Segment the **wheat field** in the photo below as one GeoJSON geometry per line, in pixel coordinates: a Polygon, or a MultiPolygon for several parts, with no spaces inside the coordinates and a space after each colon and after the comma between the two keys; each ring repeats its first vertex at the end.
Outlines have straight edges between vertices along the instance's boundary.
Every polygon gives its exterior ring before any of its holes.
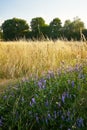
{"type": "Polygon", "coordinates": [[[59,41],[54,42],[52,41],[27,41],[17,41],[15,42],[0,42],[0,79],[6,79],[17,78],[26,76],[30,77],[29,76],[35,75],[39,76],[50,71],[56,71],[62,65],[66,66],[67,67],[68,65],[72,65],[72,66],[83,61],[86,61],[87,57],[87,47],[86,43],[81,42],[77,42],[59,41]]]}

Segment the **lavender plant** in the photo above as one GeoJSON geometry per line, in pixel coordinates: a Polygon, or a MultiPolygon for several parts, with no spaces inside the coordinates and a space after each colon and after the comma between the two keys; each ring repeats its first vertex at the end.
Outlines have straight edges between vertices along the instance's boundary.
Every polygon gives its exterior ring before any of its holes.
{"type": "Polygon", "coordinates": [[[36,130],[34,129],[43,130],[86,130],[87,128],[87,103],[86,99],[87,95],[87,67],[79,65],[71,69],[73,70],[69,72],[68,67],[64,72],[60,72],[60,74],[59,75],[59,70],[55,73],[51,72],[49,73],[45,76],[41,78],[36,79],[24,80],[24,79],[16,86],[15,87],[11,86],[2,94],[0,96],[0,130],[36,130]]]}

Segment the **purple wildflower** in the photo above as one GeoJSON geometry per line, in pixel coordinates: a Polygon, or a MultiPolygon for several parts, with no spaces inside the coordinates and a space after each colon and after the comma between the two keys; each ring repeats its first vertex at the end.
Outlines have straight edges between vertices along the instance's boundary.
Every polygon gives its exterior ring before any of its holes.
{"type": "Polygon", "coordinates": [[[42,79],[38,81],[38,85],[40,89],[44,89],[46,86],[46,80],[42,79]]]}
{"type": "Polygon", "coordinates": [[[37,112],[36,114],[36,120],[38,124],[39,122],[39,118],[37,112]]]}
{"type": "Polygon", "coordinates": [[[53,78],[54,78],[54,74],[53,71],[48,71],[48,79],[53,78]]]}
{"type": "Polygon", "coordinates": [[[32,106],[31,100],[30,102],[30,106],[32,106]]]}
{"type": "Polygon", "coordinates": [[[7,95],[4,95],[3,99],[5,99],[3,100],[7,99],[7,95]]]}
{"type": "Polygon", "coordinates": [[[38,84],[39,88],[42,88],[42,82],[40,81],[38,81],[38,84]]]}
{"type": "Polygon", "coordinates": [[[0,127],[4,126],[3,125],[2,117],[0,117],[0,127]]]}
{"type": "Polygon", "coordinates": [[[62,123],[60,126],[60,129],[64,128],[63,127],[62,123]]]}
{"type": "Polygon", "coordinates": [[[35,98],[33,97],[30,102],[30,106],[33,106],[31,105],[36,104],[35,98]]]}
{"type": "Polygon", "coordinates": [[[74,81],[71,82],[72,87],[76,86],[75,85],[74,81]]]}
{"type": "Polygon", "coordinates": [[[32,98],[32,104],[35,104],[36,103],[35,98],[32,98]]]}
{"type": "Polygon", "coordinates": [[[71,119],[70,115],[70,111],[67,112],[67,117],[66,121],[69,122],[71,119]]]}
{"type": "Polygon", "coordinates": [[[48,124],[48,119],[46,117],[45,122],[46,120],[46,124],[48,124]]]}
{"type": "Polygon", "coordinates": [[[58,102],[58,107],[61,107],[61,104],[62,103],[58,102]]]}
{"type": "Polygon", "coordinates": [[[76,122],[78,128],[79,127],[83,127],[84,126],[83,121],[84,120],[80,117],[81,118],[78,118],[76,122]]]}
{"type": "Polygon", "coordinates": [[[38,123],[39,119],[38,116],[36,116],[36,120],[38,123]]]}
{"type": "Polygon", "coordinates": [[[3,124],[1,118],[0,120],[0,128],[3,124]]]}
{"type": "Polygon", "coordinates": [[[52,118],[51,117],[50,113],[48,113],[48,119],[52,118]]]}
{"type": "Polygon", "coordinates": [[[62,101],[64,104],[66,96],[66,95],[65,91],[62,95],[62,101]]]}
{"type": "Polygon", "coordinates": [[[68,117],[70,117],[70,111],[68,111],[67,114],[68,117]]]}
{"type": "Polygon", "coordinates": [[[55,110],[54,112],[54,118],[56,119],[57,118],[57,114],[55,110]]]}
{"type": "Polygon", "coordinates": [[[60,109],[57,113],[58,116],[61,116],[61,112],[62,113],[60,109]]]}
{"type": "Polygon", "coordinates": [[[77,73],[78,72],[80,68],[79,64],[76,64],[76,65],[74,69],[77,73]]]}
{"type": "Polygon", "coordinates": [[[64,115],[62,115],[61,118],[63,121],[65,119],[64,115]]]}
{"type": "Polygon", "coordinates": [[[69,92],[67,92],[66,95],[67,98],[69,98],[69,92]]]}
{"type": "Polygon", "coordinates": [[[45,105],[47,108],[49,104],[48,99],[45,104],[45,105]]]}

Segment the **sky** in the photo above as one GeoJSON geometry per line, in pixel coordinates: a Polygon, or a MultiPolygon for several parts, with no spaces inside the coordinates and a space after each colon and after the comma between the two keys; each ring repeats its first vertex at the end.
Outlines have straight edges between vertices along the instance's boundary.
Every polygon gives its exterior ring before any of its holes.
{"type": "Polygon", "coordinates": [[[87,0],[0,0],[0,26],[4,21],[5,20],[10,19],[15,17],[18,18],[25,19],[30,25],[30,21],[33,19],[31,18],[40,17],[44,18],[45,21],[48,25],[53,19],[54,18],[60,18],[63,24],[65,20],[70,19],[71,21],[77,16],[85,23],[86,29],[87,27],[87,0]]]}

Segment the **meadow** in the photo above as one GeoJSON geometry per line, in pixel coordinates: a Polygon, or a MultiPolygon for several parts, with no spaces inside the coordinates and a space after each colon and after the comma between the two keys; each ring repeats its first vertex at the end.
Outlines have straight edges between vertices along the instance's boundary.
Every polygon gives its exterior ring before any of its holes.
{"type": "Polygon", "coordinates": [[[73,42],[66,42],[62,41],[54,42],[50,41],[46,42],[37,42],[39,41],[31,42],[26,42],[20,41],[18,42],[1,42],[0,45],[0,78],[7,78],[5,79],[16,78],[26,76],[36,75],[39,76],[48,71],[54,71],[58,69],[63,63],[64,61],[64,66],[66,66],[70,65],[74,66],[75,64],[87,59],[87,46],[85,43],[81,42],[74,42],[74,45],[73,42]]]}
{"type": "Polygon", "coordinates": [[[85,42],[65,41],[54,41],[56,42],[50,41],[18,41],[14,42],[0,42],[0,130],[36,130],[34,129],[41,130],[87,130],[87,99],[86,101],[87,93],[87,45],[85,42]]]}

